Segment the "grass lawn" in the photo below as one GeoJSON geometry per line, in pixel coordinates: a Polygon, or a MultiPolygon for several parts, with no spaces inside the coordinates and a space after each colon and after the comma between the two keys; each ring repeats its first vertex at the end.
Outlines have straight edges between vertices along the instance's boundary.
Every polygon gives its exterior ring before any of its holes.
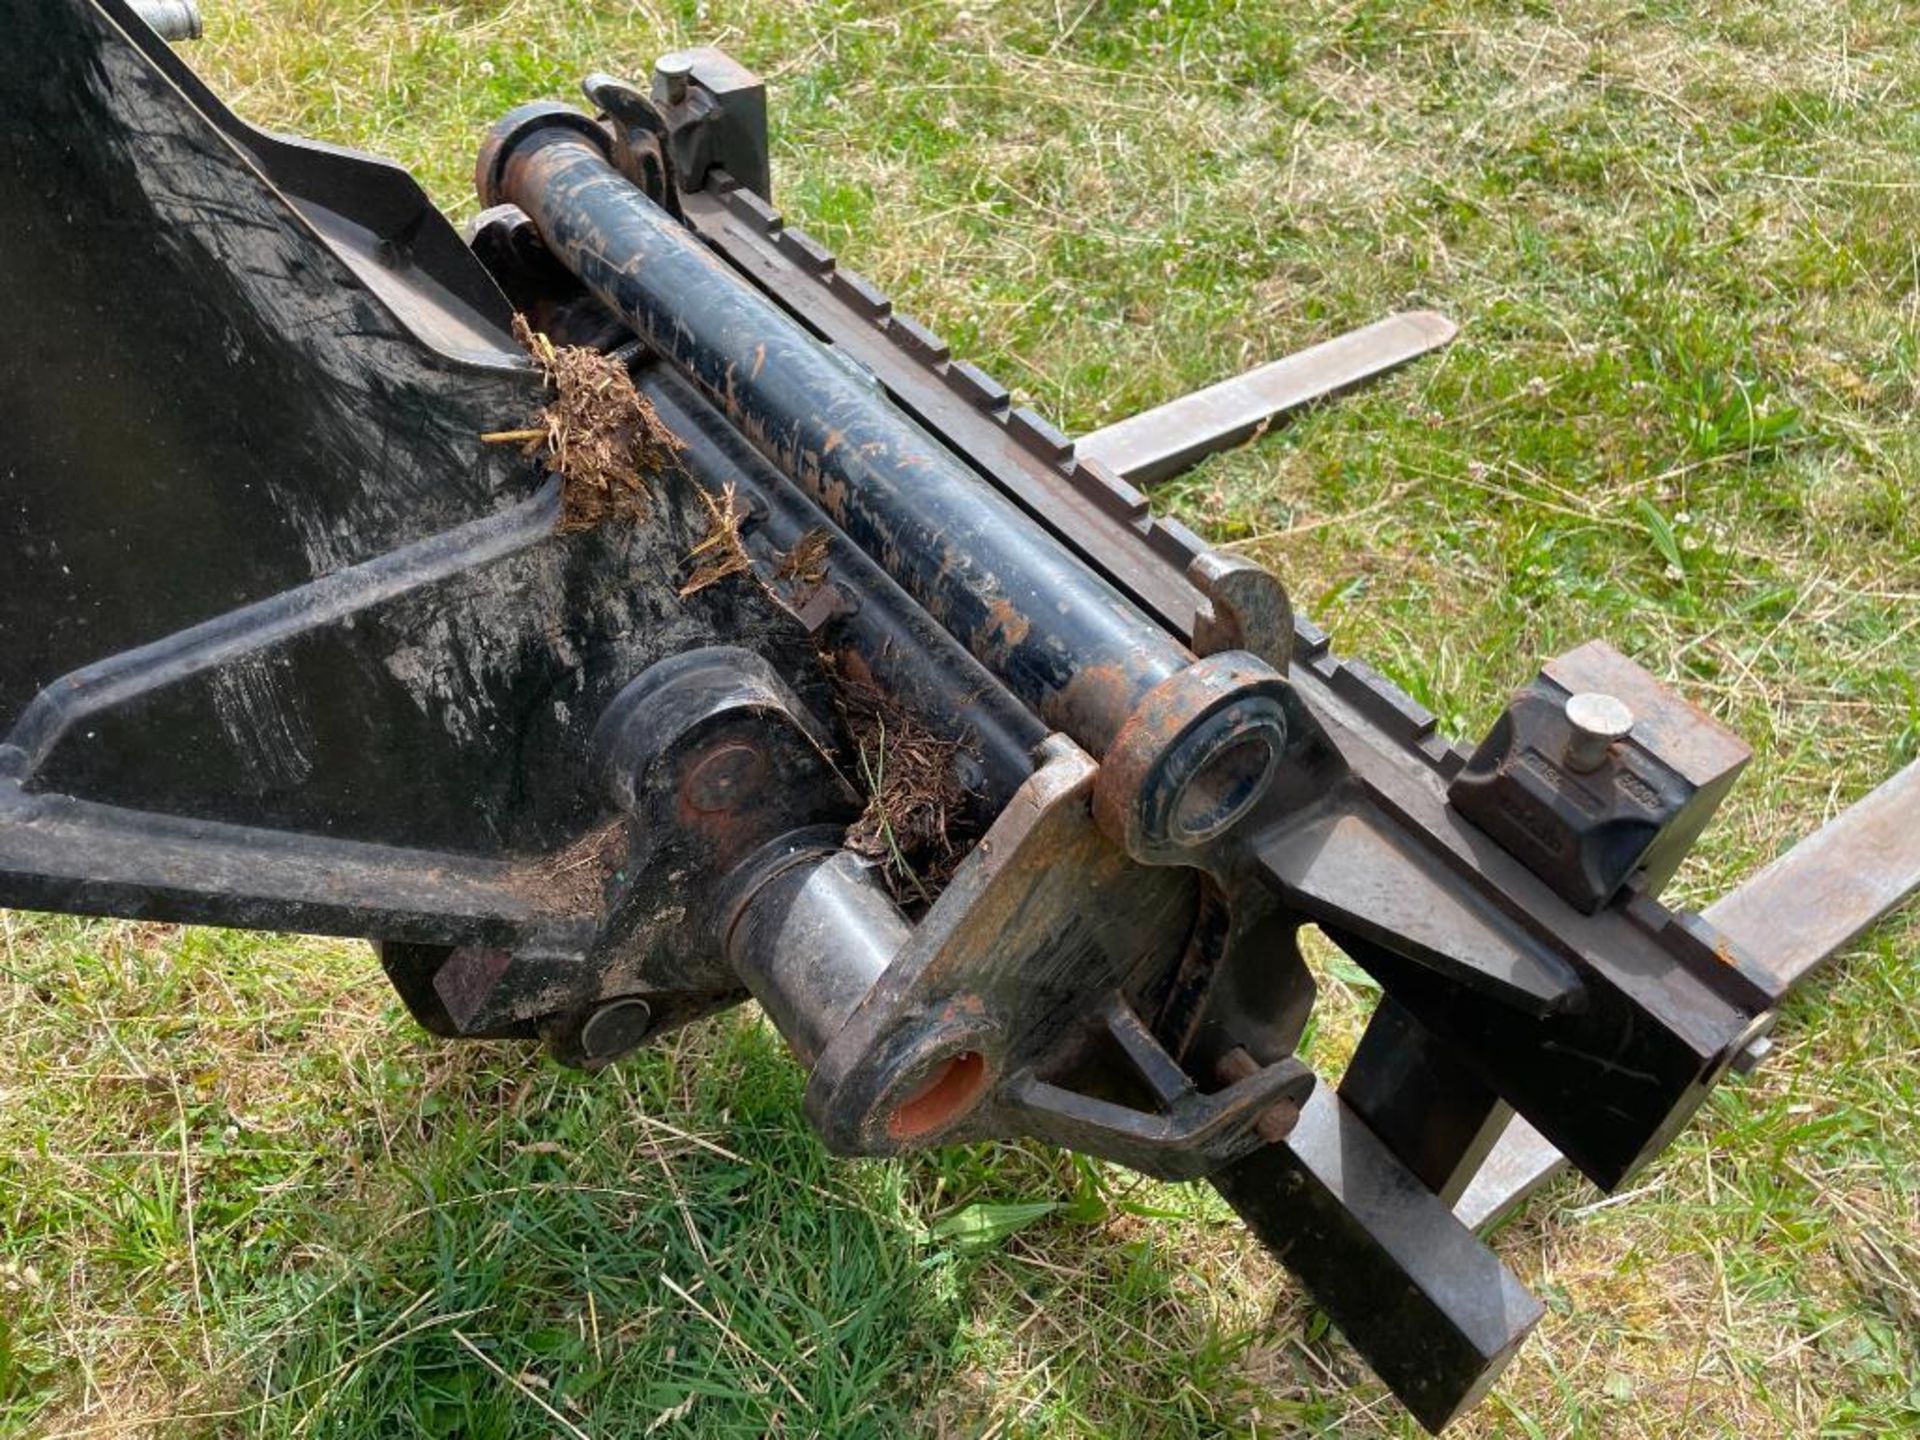
{"type": "MultiPolygon", "coordinates": [[[[1403,306],[1441,308],[1465,327],[1452,349],[1165,487],[1160,503],[1281,572],[1299,604],[1469,737],[1544,657],[1603,634],[1744,733],[1757,758],[1677,887],[1701,903],[1920,751],[1920,14],[1908,0],[1428,0],[931,3],[205,0],[209,36],[188,55],[248,118],[400,159],[461,217],[479,135],[507,107],[701,39],[721,43],[773,81],[776,198],[785,210],[1068,431],[1080,431],[1403,306]]],[[[415,1032],[360,944],[0,914],[0,1435],[524,1436],[1417,1434],[1206,1188],[1162,1186],[1032,1145],[985,1147],[888,1164],[830,1162],[800,1117],[801,1076],[756,1014],[725,1016],[589,1079],[516,1046],[449,1048],[415,1032]]],[[[1551,1313],[1463,1436],[1862,1436],[1920,1432],[1920,923],[1883,925],[1791,1008],[1769,1066],[1717,1095],[1674,1149],[1615,1203],[1564,1179],[1495,1240],[1551,1313]]],[[[1330,967],[1312,1049],[1336,1067],[1372,1000],[1349,967],[1330,967]]]]}

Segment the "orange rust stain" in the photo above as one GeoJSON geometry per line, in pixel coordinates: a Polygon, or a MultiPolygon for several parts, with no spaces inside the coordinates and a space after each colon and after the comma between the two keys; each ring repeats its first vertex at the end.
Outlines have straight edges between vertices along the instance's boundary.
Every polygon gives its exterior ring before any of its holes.
{"type": "Polygon", "coordinates": [[[836,428],[829,428],[822,447],[822,456],[830,455],[844,442],[844,435],[842,431],[836,428]]]}
{"type": "Polygon", "coordinates": [[[1025,640],[1031,629],[1031,622],[1010,600],[1003,598],[994,602],[988,609],[988,643],[1007,648],[1017,646],[1025,640]]]}
{"type": "Polygon", "coordinates": [[[1048,697],[1042,704],[1043,719],[1070,735],[1087,729],[1104,730],[1113,728],[1127,712],[1132,688],[1126,672],[1117,664],[1111,662],[1082,668],[1064,689],[1048,697]]]}
{"type": "Polygon", "coordinates": [[[756,346],[753,363],[750,373],[750,379],[757,379],[762,371],[766,358],[766,347],[764,343],[756,346]]]}
{"type": "Polygon", "coordinates": [[[976,994],[960,994],[949,997],[939,1013],[939,1019],[943,1022],[953,1022],[964,1017],[976,1017],[984,1014],[986,1008],[983,998],[976,994]]]}
{"type": "Polygon", "coordinates": [[[836,661],[841,673],[856,684],[877,687],[877,683],[865,656],[859,650],[850,648],[836,653],[836,661]]]}

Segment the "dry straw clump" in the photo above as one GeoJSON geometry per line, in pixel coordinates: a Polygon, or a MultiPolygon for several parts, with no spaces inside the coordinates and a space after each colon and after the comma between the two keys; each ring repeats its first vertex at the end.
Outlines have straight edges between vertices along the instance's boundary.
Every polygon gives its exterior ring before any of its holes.
{"type": "Polygon", "coordinates": [[[546,468],[564,481],[560,532],[577,533],[611,521],[638,522],[648,514],[650,494],[646,478],[674,466],[685,444],[665,426],[648,400],[639,394],[621,362],[586,346],[558,346],[516,314],[513,332],[543,373],[554,395],[530,427],[489,433],[481,438],[490,443],[523,443],[529,454],[544,450],[546,468]]]}
{"type": "Polygon", "coordinates": [[[688,580],[677,592],[681,598],[688,597],[727,577],[749,571],[752,563],[740,537],[740,529],[746,515],[739,505],[734,484],[727,482],[718,498],[703,489],[696,492],[708,514],[708,531],[687,555],[687,561],[696,567],[688,580]]]}
{"type": "Polygon", "coordinates": [[[867,805],[846,832],[847,846],[880,862],[897,899],[930,901],[950,877],[968,847],[958,842],[965,827],[966,791],[954,772],[958,743],[938,737],[883,691],[835,666],[837,696],[856,748],[861,788],[868,794],[867,805]]]}

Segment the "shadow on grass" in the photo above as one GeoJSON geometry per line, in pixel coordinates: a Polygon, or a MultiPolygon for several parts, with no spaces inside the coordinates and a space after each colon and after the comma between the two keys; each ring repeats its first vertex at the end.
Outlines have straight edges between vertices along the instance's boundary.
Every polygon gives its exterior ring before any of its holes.
{"type": "MultiPolygon", "coordinates": [[[[511,1050],[429,1051],[417,1091],[396,1094],[387,1127],[363,1127],[358,1187],[307,1210],[294,1233],[276,1237],[288,1261],[229,1313],[254,1433],[341,1437],[418,1433],[480,1437],[585,1433],[593,1435],[928,1434],[1195,1433],[1251,1420],[1245,1362],[1267,1312],[1240,1276],[1249,1245],[1210,1191],[1142,1186],[1070,1157],[1012,1147],[976,1147],[900,1163],[846,1163],[825,1154],[800,1112],[801,1075],[776,1038],[750,1014],[723,1017],[595,1077],[576,1076],[511,1050]],[[971,1202],[1058,1201],[1040,1228],[972,1251],[928,1236],[927,1221],[971,1202]]],[[[1287,1433],[1352,1411],[1291,1386],[1287,1433]]]]}

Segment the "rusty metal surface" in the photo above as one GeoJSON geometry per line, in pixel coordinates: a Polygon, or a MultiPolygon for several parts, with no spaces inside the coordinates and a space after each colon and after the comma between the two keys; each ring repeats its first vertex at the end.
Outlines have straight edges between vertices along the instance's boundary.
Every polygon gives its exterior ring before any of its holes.
{"type": "Polygon", "coordinates": [[[1777,996],[1784,996],[1817,967],[1920,888],[1920,761],[1915,761],[1705,910],[1702,916],[1734,942],[1754,979],[1777,996]]]}
{"type": "Polygon", "coordinates": [[[1115,737],[1103,759],[1092,800],[1094,817],[1109,837],[1145,864],[1172,859],[1217,837],[1258,800],[1280,764],[1288,736],[1285,681],[1270,667],[1243,652],[1226,651],[1198,662],[1165,681],[1144,697],[1115,737]]]}
{"type": "MultiPolygon", "coordinates": [[[[1169,979],[1190,953],[1196,917],[1207,907],[1193,872],[1180,867],[1138,868],[1092,822],[1088,804],[1098,768],[1063,736],[1042,747],[1042,763],[820,1054],[808,1087],[808,1112],[832,1148],[850,1154],[883,1154],[929,1143],[1028,1134],[1170,1179],[1193,1179],[1269,1141],[1277,1111],[1300,1106],[1315,1082],[1293,1053],[1305,1011],[1286,975],[1311,988],[1296,952],[1240,943],[1267,936],[1227,899],[1227,922],[1203,949],[1222,974],[1244,959],[1265,973],[1261,993],[1293,1028],[1275,1037],[1248,1023],[1235,1070],[1221,1074],[1214,1062],[1221,1027],[1199,1020],[1200,1040],[1166,1047],[1159,1020],[1169,979]]],[[[847,961],[816,946],[818,968],[844,973],[847,961]]]]}
{"type": "Polygon", "coordinates": [[[1395,314],[1081,436],[1075,443],[1076,456],[1101,463],[1128,482],[1142,486],[1176,475],[1207,456],[1243,443],[1286,414],[1353,388],[1449,343],[1458,332],[1454,322],[1433,311],[1415,311],[1395,314]]]}
{"type": "MultiPolygon", "coordinates": [[[[1749,977],[1779,1000],[1841,949],[1920,890],[1920,761],[1915,761],[1702,912],[1702,917],[1732,942],[1749,977]]],[[[1513,1118],[1455,1207],[1462,1222],[1477,1230],[1497,1222],[1567,1166],[1566,1158],[1524,1119],[1513,1118]]]]}
{"type": "Polygon", "coordinates": [[[657,61],[650,95],[667,120],[669,153],[679,185],[687,189],[700,189],[709,171],[720,167],[760,196],[771,196],[766,82],[722,50],[702,45],[663,56],[657,61]]]}
{"type": "MultiPolygon", "coordinates": [[[[1143,979],[1176,965],[1198,901],[1195,876],[1187,870],[1138,868],[1093,825],[1088,804],[1099,767],[1062,736],[1043,747],[1044,762],[965,861],[907,945],[823,1052],[808,1084],[808,1112],[830,1147],[847,1154],[886,1154],[903,1147],[888,1119],[925,1076],[960,1055],[980,1055],[987,1078],[984,1099],[966,1114],[955,1113],[938,1134],[919,1132],[914,1141],[976,1139],[1048,1128],[1029,1101],[1031,1070],[1056,1049],[1062,1033],[1103,1018],[1093,1013],[1095,998],[1139,988],[1143,979]]],[[[1116,1158],[1149,1164],[1156,1134],[1114,1134],[1104,1150],[1088,1125],[1079,1147],[1106,1154],[1132,1140],[1140,1149],[1116,1158]]],[[[1248,1135],[1262,1105],[1244,1113],[1248,1135]]]]}
{"type": "Polygon", "coordinates": [[[1253,653],[1283,674],[1290,668],[1296,635],[1292,603],[1279,577],[1253,561],[1221,551],[1204,551],[1188,567],[1187,578],[1204,593],[1207,603],[1194,619],[1191,647],[1202,657],[1234,649],[1253,653]]]}

